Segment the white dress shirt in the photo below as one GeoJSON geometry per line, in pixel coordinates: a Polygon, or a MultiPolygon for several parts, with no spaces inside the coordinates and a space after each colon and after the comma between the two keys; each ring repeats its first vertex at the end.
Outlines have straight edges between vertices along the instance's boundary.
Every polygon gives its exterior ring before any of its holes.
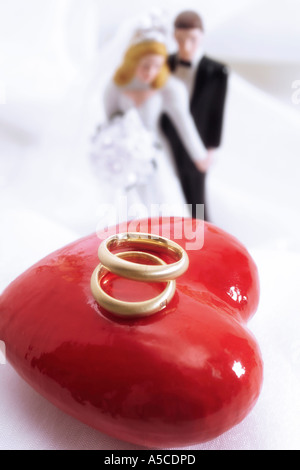
{"type": "Polygon", "coordinates": [[[178,63],[177,67],[173,73],[173,75],[181,81],[186,87],[188,94],[191,100],[194,89],[194,85],[197,69],[200,62],[204,55],[204,50],[200,49],[195,56],[191,62],[191,66],[185,66],[178,63]]]}

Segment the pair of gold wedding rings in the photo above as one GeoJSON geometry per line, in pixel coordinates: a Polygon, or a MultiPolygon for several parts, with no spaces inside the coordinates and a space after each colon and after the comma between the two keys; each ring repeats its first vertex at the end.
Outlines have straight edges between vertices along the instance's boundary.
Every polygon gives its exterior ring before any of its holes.
{"type": "Polygon", "coordinates": [[[91,279],[91,290],[94,297],[98,304],[108,311],[120,317],[139,317],[148,316],[162,310],[171,300],[175,294],[176,286],[176,279],[187,270],[189,263],[188,255],[182,247],[173,241],[166,238],[146,233],[132,232],[127,232],[108,237],[100,245],[98,251],[98,255],[100,263],[93,272],[91,279]],[[101,282],[108,272],[110,272],[122,277],[133,280],[145,282],[166,282],[166,288],[158,295],[148,300],[136,302],[129,302],[120,300],[111,296],[102,289],[101,282]],[[174,263],[169,264],[162,260],[160,257],[142,250],[147,250],[147,249],[155,252],[159,251],[168,255],[176,259],[174,263]],[[155,264],[140,264],[142,260],[149,261],[155,264]],[[130,261],[130,259],[139,259],[139,262],[130,261]],[[118,251],[114,255],[113,251],[118,251]]]}

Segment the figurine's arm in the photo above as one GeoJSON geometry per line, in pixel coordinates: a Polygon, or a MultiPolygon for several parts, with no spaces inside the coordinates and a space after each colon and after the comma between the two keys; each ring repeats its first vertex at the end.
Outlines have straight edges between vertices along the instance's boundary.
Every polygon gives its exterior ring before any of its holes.
{"type": "Polygon", "coordinates": [[[119,99],[120,101],[120,93],[119,88],[112,80],[107,86],[104,93],[104,107],[106,115],[108,119],[112,118],[114,115],[120,112],[119,99]]]}
{"type": "Polygon", "coordinates": [[[203,172],[207,170],[211,162],[211,157],[207,155],[207,151],[202,142],[190,112],[188,95],[184,86],[178,79],[171,77],[163,90],[163,99],[164,112],[169,115],[185,147],[198,169],[203,172]]]}

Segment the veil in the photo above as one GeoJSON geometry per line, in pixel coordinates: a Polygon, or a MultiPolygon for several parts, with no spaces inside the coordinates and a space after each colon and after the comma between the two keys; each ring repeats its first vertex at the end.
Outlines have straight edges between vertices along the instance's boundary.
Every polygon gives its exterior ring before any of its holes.
{"type": "Polygon", "coordinates": [[[143,15],[136,15],[129,19],[123,21],[116,27],[114,31],[105,37],[98,43],[94,56],[93,62],[90,68],[90,74],[88,88],[88,93],[90,93],[91,100],[98,103],[98,109],[94,111],[98,112],[98,120],[104,118],[103,100],[100,100],[103,96],[105,86],[113,75],[115,71],[122,62],[124,56],[126,51],[134,39],[137,32],[158,25],[164,28],[164,40],[168,48],[172,49],[171,20],[171,16],[169,12],[161,9],[153,9],[143,15]]]}
{"type": "Polygon", "coordinates": [[[26,198],[20,196],[23,204],[28,204],[35,210],[81,234],[93,231],[101,217],[102,207],[106,202],[112,202],[113,188],[104,188],[91,167],[89,156],[92,137],[98,125],[105,122],[103,99],[104,88],[122,59],[123,55],[131,40],[134,32],[143,19],[140,15],[131,15],[123,20],[117,16],[104,27],[103,8],[110,8],[104,2],[96,0],[53,0],[51,7],[43,7],[35,0],[31,3],[40,16],[38,21],[30,9],[24,7],[23,15],[29,23],[32,34],[25,38],[21,47],[12,49],[16,64],[27,64],[24,74],[20,73],[15,81],[19,100],[32,101],[37,104],[35,114],[35,106],[31,106],[30,120],[24,111],[14,115],[17,125],[23,126],[33,137],[28,144],[28,158],[17,158],[12,163],[3,157],[0,162],[4,182],[9,179],[12,167],[18,167],[20,159],[23,165],[22,172],[16,173],[9,189],[12,201],[18,198],[22,188],[26,185],[26,198]],[[34,31],[39,26],[40,45],[36,38],[34,31]],[[45,198],[36,198],[37,193],[43,194],[45,198]],[[16,60],[24,57],[27,62],[16,60]]]}

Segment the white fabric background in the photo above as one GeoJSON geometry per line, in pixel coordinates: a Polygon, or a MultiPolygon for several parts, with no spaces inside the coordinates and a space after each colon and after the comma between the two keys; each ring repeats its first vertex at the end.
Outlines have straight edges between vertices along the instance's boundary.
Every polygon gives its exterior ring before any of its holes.
{"type": "MultiPolygon", "coordinates": [[[[35,0],[12,0],[0,4],[0,212],[1,219],[0,242],[0,290],[33,263],[57,248],[96,230],[101,213],[100,204],[108,198],[91,172],[87,161],[88,141],[96,123],[102,118],[101,92],[108,75],[116,63],[135,17],[149,9],[147,2],[111,0],[108,5],[102,0],[52,0],[46,3],[35,0]]],[[[249,324],[261,347],[265,365],[264,387],[256,407],[242,423],[218,438],[193,449],[300,449],[300,308],[298,295],[300,276],[300,199],[299,182],[300,105],[285,103],[241,78],[233,70],[231,75],[223,143],[208,179],[208,198],[213,222],[239,238],[247,247],[257,261],[261,282],[261,300],[258,311],[249,324]]],[[[196,7],[206,19],[206,47],[208,53],[227,62],[274,64],[284,72],[288,64],[300,65],[298,17],[300,13],[298,0],[281,1],[227,0],[225,9],[223,0],[189,1],[189,7],[196,7]]],[[[38,395],[21,380],[9,364],[0,365],[0,449],[135,449],[135,446],[109,438],[66,415],[38,395]]],[[[164,2],[171,15],[188,6],[179,1],[170,0],[164,2]]],[[[289,76],[281,86],[292,93],[292,84],[289,76]]]]}

